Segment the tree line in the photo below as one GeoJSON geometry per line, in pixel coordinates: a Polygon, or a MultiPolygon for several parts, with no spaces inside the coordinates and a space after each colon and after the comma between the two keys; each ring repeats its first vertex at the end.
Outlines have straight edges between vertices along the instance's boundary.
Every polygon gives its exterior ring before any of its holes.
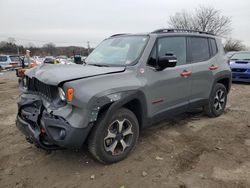
{"type": "Polygon", "coordinates": [[[31,54],[31,56],[57,56],[64,55],[69,57],[74,55],[78,55],[87,56],[89,52],[90,52],[94,49],[90,48],[90,49],[83,47],[72,46],[62,47],[58,47],[54,44],[52,43],[48,43],[44,45],[41,47],[37,47],[31,44],[29,44],[29,47],[24,47],[26,46],[16,44],[14,38],[8,38],[7,41],[1,41],[0,44],[0,54],[17,54],[22,55],[26,54],[26,50],[30,50],[31,54]]]}

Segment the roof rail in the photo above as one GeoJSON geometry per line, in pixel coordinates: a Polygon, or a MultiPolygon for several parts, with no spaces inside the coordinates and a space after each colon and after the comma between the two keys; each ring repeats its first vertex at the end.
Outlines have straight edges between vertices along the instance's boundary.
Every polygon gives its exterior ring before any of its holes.
{"type": "Polygon", "coordinates": [[[208,32],[195,30],[183,29],[170,29],[162,28],[164,29],[159,29],[152,32],[153,33],[176,33],[180,32],[181,34],[181,32],[186,33],[197,33],[202,34],[215,35],[215,34],[208,32]]]}
{"type": "Polygon", "coordinates": [[[115,34],[110,36],[110,37],[114,37],[123,35],[127,35],[129,33],[122,33],[118,34],[115,34]]]}

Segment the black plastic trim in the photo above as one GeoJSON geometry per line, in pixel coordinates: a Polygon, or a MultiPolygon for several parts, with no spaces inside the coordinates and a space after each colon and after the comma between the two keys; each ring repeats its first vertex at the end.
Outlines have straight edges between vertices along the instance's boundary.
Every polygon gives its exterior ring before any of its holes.
{"type": "Polygon", "coordinates": [[[107,111],[106,115],[104,119],[104,123],[108,123],[111,117],[110,114],[113,114],[118,109],[122,107],[129,102],[134,100],[138,100],[139,101],[142,108],[142,110],[140,113],[142,122],[141,123],[140,127],[144,127],[147,126],[148,121],[147,116],[147,106],[146,99],[144,95],[141,91],[126,91],[129,93],[121,99],[117,101],[112,103],[111,105],[107,110],[107,111]]]}

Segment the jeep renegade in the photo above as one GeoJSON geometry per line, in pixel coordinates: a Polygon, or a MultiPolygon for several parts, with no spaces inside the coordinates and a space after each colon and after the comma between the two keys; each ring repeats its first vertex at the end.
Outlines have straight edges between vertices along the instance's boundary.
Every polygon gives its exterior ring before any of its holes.
{"type": "Polygon", "coordinates": [[[97,160],[103,163],[113,163],[124,159],[134,147],[137,141],[140,130],[166,118],[199,107],[203,107],[205,114],[211,117],[221,116],[225,108],[231,84],[231,72],[225,56],[221,40],[213,34],[197,31],[173,29],[160,29],[148,34],[122,34],[114,35],[104,40],[86,59],[84,65],[57,65],[43,64],[26,72],[20,86],[22,90],[18,104],[18,111],[16,125],[23,133],[28,141],[45,150],[51,150],[63,148],[80,148],[84,143],[88,144],[89,150],[97,160]]]}

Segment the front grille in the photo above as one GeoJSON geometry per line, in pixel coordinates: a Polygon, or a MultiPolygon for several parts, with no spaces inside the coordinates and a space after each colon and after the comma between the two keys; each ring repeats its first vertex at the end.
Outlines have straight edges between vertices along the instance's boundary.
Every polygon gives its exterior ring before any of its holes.
{"type": "Polygon", "coordinates": [[[54,86],[48,85],[42,82],[35,78],[31,78],[27,77],[27,85],[28,91],[36,92],[50,100],[54,99],[56,97],[57,93],[57,86],[54,86]]]}
{"type": "Polygon", "coordinates": [[[235,68],[234,69],[233,67],[232,72],[246,72],[247,69],[235,68]]]}

